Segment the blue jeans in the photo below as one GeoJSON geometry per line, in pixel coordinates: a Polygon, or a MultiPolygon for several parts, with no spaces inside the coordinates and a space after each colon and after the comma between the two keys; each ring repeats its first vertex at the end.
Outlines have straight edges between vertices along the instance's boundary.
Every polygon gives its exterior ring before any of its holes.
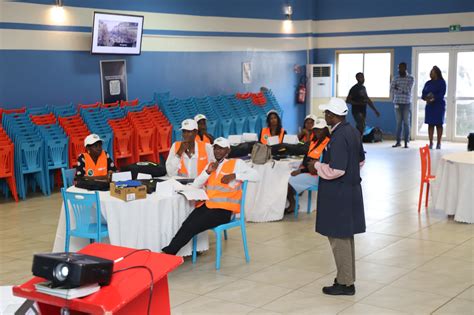
{"type": "Polygon", "coordinates": [[[402,124],[403,122],[404,140],[405,142],[409,142],[410,134],[411,111],[411,104],[394,104],[397,125],[396,134],[396,138],[397,144],[401,142],[402,124]]]}

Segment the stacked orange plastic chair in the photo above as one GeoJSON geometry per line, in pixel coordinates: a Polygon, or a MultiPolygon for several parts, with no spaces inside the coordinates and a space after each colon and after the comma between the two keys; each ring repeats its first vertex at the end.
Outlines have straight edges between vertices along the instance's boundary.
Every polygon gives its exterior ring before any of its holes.
{"type": "Polygon", "coordinates": [[[431,162],[429,146],[427,145],[420,148],[421,168],[421,177],[420,190],[418,206],[418,212],[420,212],[423,194],[425,184],[427,185],[425,201],[425,208],[429,207],[428,206],[429,192],[430,186],[430,182],[435,179],[435,176],[431,174],[431,162]]]}
{"type": "Polygon", "coordinates": [[[113,131],[113,156],[116,164],[119,168],[126,165],[136,163],[138,160],[138,153],[137,144],[135,138],[135,134],[133,129],[129,121],[125,117],[120,119],[112,119],[108,121],[109,124],[113,131]]]}
{"type": "Polygon", "coordinates": [[[56,117],[53,115],[55,114],[49,113],[51,114],[37,115],[30,115],[31,120],[34,124],[39,125],[45,125],[56,124],[56,117]]]}
{"type": "Polygon", "coordinates": [[[133,100],[126,101],[122,100],[120,102],[120,107],[133,106],[137,106],[139,104],[139,100],[137,99],[133,100]]]}
{"type": "Polygon", "coordinates": [[[172,128],[173,128],[171,124],[165,115],[160,111],[156,105],[149,107],[145,107],[145,111],[150,120],[153,122],[157,129],[157,149],[159,153],[163,158],[167,158],[171,146],[172,128]]]}
{"type": "Polygon", "coordinates": [[[140,111],[132,112],[127,113],[127,118],[133,127],[135,134],[135,139],[137,143],[138,159],[141,161],[146,161],[159,162],[159,151],[157,147],[157,128],[153,123],[144,110],[140,111]]]}
{"type": "Polygon", "coordinates": [[[15,201],[18,202],[18,196],[16,186],[16,182],[14,174],[14,149],[15,151],[14,145],[4,130],[0,126],[0,179],[5,179],[15,201]]]}

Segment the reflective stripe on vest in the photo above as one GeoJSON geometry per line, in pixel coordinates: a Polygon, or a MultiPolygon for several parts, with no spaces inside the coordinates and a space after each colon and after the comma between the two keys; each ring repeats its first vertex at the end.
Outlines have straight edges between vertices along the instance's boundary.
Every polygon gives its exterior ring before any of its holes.
{"type": "Polygon", "coordinates": [[[102,151],[96,163],[94,161],[92,158],[87,152],[82,155],[84,155],[85,163],[85,176],[103,176],[107,175],[108,171],[107,155],[106,155],[105,151],[102,151]]]}
{"type": "Polygon", "coordinates": [[[221,209],[229,210],[238,213],[240,212],[240,206],[242,194],[240,182],[235,188],[221,182],[223,175],[233,174],[235,170],[235,165],[237,161],[233,159],[225,161],[219,173],[213,172],[209,177],[206,186],[206,192],[209,198],[205,203],[208,208],[221,209]]]}
{"type": "Polygon", "coordinates": [[[312,159],[318,160],[320,157],[324,149],[327,145],[330,140],[327,136],[316,148],[316,140],[315,142],[311,142],[307,155],[312,159]]]}
{"type": "MultiPolygon", "coordinates": [[[[195,141],[195,146],[197,145],[198,152],[197,161],[197,175],[198,175],[204,170],[208,163],[208,157],[206,149],[206,143],[201,141],[197,141],[196,143],[195,141]]],[[[183,157],[181,157],[180,162],[180,167],[178,171],[178,174],[182,176],[189,176],[188,170],[187,169],[185,165],[183,157]]],[[[175,144],[175,153],[177,153],[178,152],[181,145],[181,141],[177,141],[175,144]]]]}
{"type": "MultiPolygon", "coordinates": [[[[261,137],[260,142],[263,144],[267,144],[268,140],[267,142],[268,137],[269,137],[273,136],[271,134],[270,128],[266,127],[267,128],[263,128],[261,132],[261,137]]],[[[284,130],[282,127],[280,132],[279,139],[279,143],[282,143],[284,135],[284,130]]]]}

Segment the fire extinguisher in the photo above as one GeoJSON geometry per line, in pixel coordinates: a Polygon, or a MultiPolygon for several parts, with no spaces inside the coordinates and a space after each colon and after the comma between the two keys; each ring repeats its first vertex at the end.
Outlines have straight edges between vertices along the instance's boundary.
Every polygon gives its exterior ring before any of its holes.
{"type": "Polygon", "coordinates": [[[297,95],[297,103],[302,104],[304,104],[306,99],[306,77],[304,76],[302,76],[299,83],[297,90],[296,97],[297,95]]]}

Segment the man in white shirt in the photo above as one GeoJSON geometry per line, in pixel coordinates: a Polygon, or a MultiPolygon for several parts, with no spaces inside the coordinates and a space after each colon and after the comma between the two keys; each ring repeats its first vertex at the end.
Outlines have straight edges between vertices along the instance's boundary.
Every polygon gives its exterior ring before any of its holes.
{"type": "Polygon", "coordinates": [[[181,227],[168,246],[161,250],[165,253],[175,255],[179,250],[191,240],[193,236],[207,230],[229,222],[233,213],[240,213],[240,205],[242,193],[241,188],[241,182],[246,180],[251,181],[257,181],[259,178],[258,172],[240,159],[226,159],[230,151],[230,142],[226,139],[221,137],[214,140],[214,154],[217,160],[208,164],[206,168],[194,181],[192,185],[196,187],[205,189],[209,199],[204,202],[198,203],[193,211],[183,223],[181,227]]]}
{"type": "Polygon", "coordinates": [[[210,144],[196,141],[196,137],[198,126],[194,119],[187,119],[182,122],[181,128],[183,141],[176,141],[171,147],[166,163],[166,168],[168,176],[175,176],[177,175],[192,178],[197,177],[205,168],[209,162],[214,161],[214,156],[212,147],[210,144]]]}

